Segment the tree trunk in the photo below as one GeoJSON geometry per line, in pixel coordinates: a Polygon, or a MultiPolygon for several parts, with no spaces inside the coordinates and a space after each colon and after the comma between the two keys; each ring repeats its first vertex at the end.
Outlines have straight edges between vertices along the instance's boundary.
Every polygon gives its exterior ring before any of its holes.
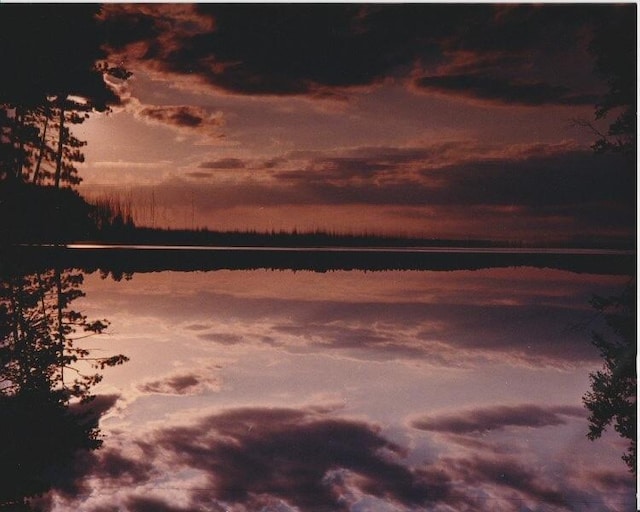
{"type": "Polygon", "coordinates": [[[59,356],[60,378],[62,389],[65,389],[64,377],[65,359],[64,355],[65,351],[65,339],[63,323],[62,289],[61,271],[57,268],[55,270],[57,313],[57,332],[59,356]]]}
{"type": "Polygon", "coordinates": [[[22,170],[24,163],[24,110],[22,106],[17,106],[15,116],[16,116],[14,137],[17,137],[18,144],[17,153],[15,157],[15,164],[14,175],[17,181],[22,181],[22,170]]]}
{"type": "Polygon", "coordinates": [[[45,152],[46,146],[46,137],[49,119],[50,111],[48,106],[46,106],[44,114],[45,118],[43,131],[42,135],[40,139],[38,160],[34,172],[33,179],[33,183],[37,184],[39,179],[40,169],[43,157],[45,152]]]}
{"type": "Polygon", "coordinates": [[[64,131],[65,109],[66,96],[63,98],[59,98],[59,102],[58,100],[60,110],[59,119],[59,131],[56,164],[54,184],[55,188],[59,188],[60,184],[61,175],[64,144],[64,131]]]}

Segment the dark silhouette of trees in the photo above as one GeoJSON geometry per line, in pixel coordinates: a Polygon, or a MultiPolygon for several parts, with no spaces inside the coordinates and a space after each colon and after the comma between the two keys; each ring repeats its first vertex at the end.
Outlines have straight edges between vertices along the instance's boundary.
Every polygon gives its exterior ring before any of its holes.
{"type": "Polygon", "coordinates": [[[0,392],[7,394],[16,394],[26,391],[47,389],[60,395],[60,401],[67,402],[73,398],[84,401],[91,398],[90,389],[102,379],[101,374],[96,372],[87,373],[76,369],[76,363],[87,362],[96,370],[123,363],[128,359],[122,355],[93,358],[90,351],[78,345],[78,341],[102,332],[109,326],[105,320],[89,321],[85,315],[71,308],[71,303],[84,295],[80,287],[83,281],[83,274],[78,271],[52,269],[48,271],[8,278],[3,281],[0,288],[0,334],[2,338],[0,346],[0,392]],[[72,372],[71,377],[65,375],[66,370],[72,372]]]}
{"type": "Polygon", "coordinates": [[[629,441],[628,451],[622,458],[632,471],[636,473],[637,415],[636,408],[637,386],[636,364],[637,350],[637,330],[636,317],[637,299],[635,282],[628,286],[620,296],[606,297],[595,296],[592,300],[592,305],[604,319],[612,334],[606,337],[600,332],[593,332],[593,343],[599,350],[604,362],[602,369],[590,374],[591,390],[584,395],[583,401],[589,412],[589,439],[594,440],[600,437],[607,427],[612,424],[616,432],[629,441]]]}
{"type": "Polygon", "coordinates": [[[592,147],[597,153],[612,152],[622,154],[629,163],[635,167],[636,158],[637,80],[637,44],[636,5],[613,6],[609,16],[602,18],[597,26],[589,49],[594,59],[596,73],[606,81],[608,89],[595,107],[595,121],[603,120],[608,117],[615,116],[606,131],[602,131],[589,121],[577,120],[577,124],[591,129],[597,137],[592,147]]]}
{"type": "Polygon", "coordinates": [[[106,35],[99,15],[101,7],[97,4],[39,5],[1,4],[0,9],[0,58],[2,78],[0,82],[0,233],[0,243],[26,242],[57,242],[95,236],[89,215],[90,209],[83,200],[65,192],[79,183],[78,164],[84,161],[83,147],[86,143],[73,134],[73,127],[85,121],[92,112],[107,112],[120,101],[112,86],[116,82],[125,80],[131,75],[127,70],[108,65],[103,45],[106,35]],[[41,194],[34,189],[41,186],[62,191],[58,194],[41,194]]]}
{"type": "MultiPolygon", "coordinates": [[[[637,305],[636,286],[634,281],[618,296],[606,297],[595,296],[590,302],[611,330],[609,337],[595,331],[591,339],[604,361],[602,369],[590,374],[591,388],[583,397],[583,401],[590,413],[588,438],[592,440],[598,439],[611,423],[617,432],[630,443],[623,459],[632,472],[636,473],[636,431],[637,419],[636,406],[637,384],[636,366],[637,346],[637,305]]],[[[589,128],[597,137],[591,148],[597,153],[613,152],[623,157],[622,164],[635,174],[637,151],[637,46],[636,5],[613,6],[608,17],[603,17],[595,28],[594,35],[589,49],[595,60],[595,72],[607,82],[608,90],[595,106],[595,120],[600,121],[614,116],[606,131],[601,131],[591,121],[577,120],[578,125],[589,128]]]]}
{"type": "Polygon", "coordinates": [[[101,444],[98,426],[99,414],[89,406],[94,398],[90,389],[102,379],[101,369],[125,363],[126,356],[94,357],[91,351],[81,345],[84,338],[101,333],[109,324],[104,320],[91,320],[71,307],[71,303],[83,295],[81,288],[83,274],[77,271],[50,269],[42,272],[9,275],[0,282],[0,409],[3,415],[0,430],[0,508],[28,510],[28,498],[45,492],[55,485],[62,485],[68,468],[78,451],[97,449],[101,444]]]}
{"type": "Polygon", "coordinates": [[[105,112],[120,100],[104,78],[108,76],[120,80],[128,78],[129,73],[120,68],[110,67],[105,61],[106,55],[102,47],[104,36],[98,16],[100,8],[97,4],[51,5],[0,5],[0,60],[4,77],[0,84],[0,179],[47,184],[73,186],[80,181],[74,164],[84,161],[80,148],[85,144],[73,136],[70,129],[75,124],[83,122],[91,111],[105,112]]]}

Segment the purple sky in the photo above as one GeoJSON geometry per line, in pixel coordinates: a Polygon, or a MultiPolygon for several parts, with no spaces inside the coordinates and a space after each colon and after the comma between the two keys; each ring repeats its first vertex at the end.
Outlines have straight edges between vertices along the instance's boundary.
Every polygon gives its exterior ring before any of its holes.
{"type": "Polygon", "coordinates": [[[100,512],[108,510],[192,512],[315,511],[437,512],[491,510],[498,512],[624,512],[634,505],[635,482],[620,458],[626,446],[612,431],[596,442],[587,441],[587,413],[580,400],[589,387],[588,374],[602,365],[587,332],[599,324],[576,328],[594,316],[588,302],[591,293],[611,294],[624,284],[625,278],[522,268],[445,272],[360,272],[222,271],[202,273],[152,272],[119,282],[88,275],[77,307],[91,318],[110,318],[109,334],[86,341],[92,348],[129,355],[130,362],[106,371],[95,406],[106,412],[101,423],[105,446],[79,459],[74,483],[45,497],[50,511],[100,512]]]}

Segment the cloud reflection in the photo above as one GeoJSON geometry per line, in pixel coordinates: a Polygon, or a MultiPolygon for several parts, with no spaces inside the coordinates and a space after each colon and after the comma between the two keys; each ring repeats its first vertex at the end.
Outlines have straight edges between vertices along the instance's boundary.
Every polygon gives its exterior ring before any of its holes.
{"type": "MultiPolygon", "coordinates": [[[[330,406],[308,406],[299,409],[285,408],[244,407],[223,410],[157,428],[137,437],[123,451],[108,449],[85,456],[82,464],[85,484],[49,499],[69,505],[73,502],[73,490],[79,495],[90,495],[82,510],[93,512],[107,510],[99,488],[92,492],[89,482],[100,480],[103,489],[111,489],[110,506],[121,506],[132,512],[153,510],[174,512],[231,510],[245,512],[258,510],[319,512],[332,511],[359,511],[369,502],[386,504],[384,510],[417,511],[479,510],[514,511],[521,509],[547,511],[579,510],[580,504],[593,501],[587,482],[597,482],[604,494],[625,488],[629,480],[613,471],[581,475],[567,466],[563,468],[563,479],[554,479],[525,452],[487,454],[486,447],[458,456],[429,456],[430,462],[408,463],[407,448],[387,438],[376,423],[336,416],[330,406]],[[167,484],[166,471],[175,477],[167,484]]],[[[524,405],[505,409],[506,416],[500,424],[496,408],[484,411],[488,424],[503,426],[526,424],[534,428],[557,425],[558,415],[575,415],[573,407],[540,407],[524,405]],[[533,417],[540,411],[544,417],[538,421],[513,418],[533,417]]],[[[461,428],[452,424],[451,431],[471,431],[469,425],[461,428]]]]}
{"type": "Polygon", "coordinates": [[[474,409],[457,413],[423,417],[412,422],[413,428],[434,432],[461,434],[480,433],[492,430],[498,430],[510,427],[538,427],[562,425],[566,423],[565,416],[584,418],[584,408],[574,406],[554,406],[544,407],[532,404],[521,404],[523,405],[506,406],[500,405],[474,409]]]}

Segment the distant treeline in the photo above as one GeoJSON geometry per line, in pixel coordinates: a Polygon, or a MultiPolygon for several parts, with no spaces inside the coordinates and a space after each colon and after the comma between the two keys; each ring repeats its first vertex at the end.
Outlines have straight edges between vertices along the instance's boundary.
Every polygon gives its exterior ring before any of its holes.
{"type": "Polygon", "coordinates": [[[559,252],[538,253],[523,251],[454,251],[395,250],[390,248],[362,250],[357,248],[345,249],[327,247],[318,249],[265,247],[261,248],[194,248],[162,247],[135,248],[124,246],[90,246],[83,248],[60,246],[16,246],[0,248],[0,277],[28,273],[43,272],[50,268],[77,268],[89,273],[98,271],[105,277],[109,275],[118,280],[140,273],[166,271],[254,270],[260,269],[323,272],[357,270],[368,271],[411,270],[444,271],[515,267],[549,268],[581,273],[635,276],[635,255],[627,252],[609,253],[585,252],[581,253],[559,252]]]}
{"type": "Polygon", "coordinates": [[[189,230],[185,229],[166,229],[135,226],[131,205],[116,196],[104,196],[87,201],[76,191],[67,187],[61,188],[16,182],[0,182],[0,244],[38,244],[82,242],[135,245],[236,247],[273,247],[310,248],[315,247],[388,248],[392,247],[415,248],[439,247],[462,248],[532,248],[536,247],[579,248],[634,249],[636,240],[579,238],[561,243],[555,242],[533,242],[521,240],[452,239],[417,237],[366,233],[347,233],[320,231],[300,232],[296,230],[260,232],[255,230],[218,231],[206,229],[189,230]]]}
{"type": "Polygon", "coordinates": [[[246,247],[274,247],[311,248],[315,247],[376,248],[389,248],[393,247],[412,248],[444,247],[453,248],[577,248],[633,250],[636,246],[635,239],[622,240],[618,238],[575,238],[571,240],[561,241],[492,240],[465,238],[456,239],[419,237],[364,233],[352,233],[330,232],[320,230],[308,231],[293,231],[274,230],[263,232],[255,230],[232,230],[220,231],[201,228],[196,230],[137,227],[130,221],[124,224],[118,222],[106,225],[108,229],[101,230],[96,242],[124,244],[181,246],[246,247]]]}
{"type": "Polygon", "coordinates": [[[367,233],[357,234],[333,232],[318,230],[306,232],[275,230],[264,232],[249,230],[216,231],[205,229],[192,230],[180,229],[163,229],[144,227],[135,227],[134,229],[122,231],[112,230],[114,237],[102,238],[103,241],[152,245],[168,245],[173,246],[184,245],[230,247],[391,247],[432,247],[436,246],[459,247],[493,247],[504,246],[504,243],[487,240],[419,238],[367,233]]]}

